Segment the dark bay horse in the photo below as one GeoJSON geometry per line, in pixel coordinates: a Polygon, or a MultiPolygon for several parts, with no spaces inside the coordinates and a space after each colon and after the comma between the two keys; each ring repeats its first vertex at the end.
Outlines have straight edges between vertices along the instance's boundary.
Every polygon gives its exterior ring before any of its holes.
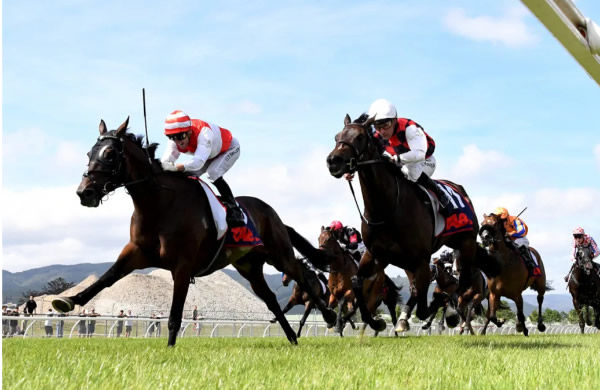
{"type": "Polygon", "coordinates": [[[249,281],[254,291],[274,314],[291,343],[297,344],[297,336],[283,314],[275,296],[264,279],[263,266],[266,262],[295,279],[312,297],[328,323],[335,323],[335,313],[327,307],[319,294],[321,287],[315,275],[308,272],[294,256],[294,247],[314,264],[326,263],[324,255],[290,227],[286,226],[271,207],[259,199],[251,197],[238,197],[238,202],[248,211],[264,244],[247,249],[221,251],[223,239],[217,241],[217,234],[207,196],[197,181],[188,179],[187,175],[163,171],[160,162],[153,158],[157,143],[144,149],[141,138],[127,132],[128,118],[118,129],[108,131],[103,120],[99,126],[100,136],[88,154],[89,160],[88,167],[77,190],[82,206],[97,207],[105,196],[119,187],[125,187],[133,201],[134,208],[130,228],[130,238],[112,267],[93,284],[74,296],[59,298],[53,301],[54,308],[61,312],[71,311],[75,305],[83,305],[101,291],[136,269],[156,267],[171,271],[174,283],[172,302],[168,323],[168,346],[174,346],[181,324],[183,307],[191,278],[209,274],[231,264],[249,281]]]}
{"type": "MultiPolygon", "coordinates": [[[[294,306],[303,305],[305,309],[302,317],[299,323],[299,328],[297,332],[297,337],[300,337],[302,329],[309,315],[316,306],[312,300],[310,294],[302,290],[301,286],[296,282],[294,282],[291,295],[287,303],[282,310],[284,314],[291,310],[294,306]]],[[[321,283],[322,291],[321,297],[325,302],[329,302],[330,293],[327,287],[328,280],[326,276],[321,272],[309,269],[308,271],[316,273],[317,276],[321,283]]],[[[288,286],[292,279],[288,274],[283,274],[282,281],[283,286],[288,286]]],[[[270,322],[274,323],[278,320],[274,317],[270,322]]]]}
{"type": "Polygon", "coordinates": [[[545,292],[551,288],[546,285],[546,275],[544,265],[540,255],[533,247],[528,247],[537,259],[541,272],[541,276],[535,278],[529,275],[529,271],[517,250],[507,244],[505,236],[506,232],[503,223],[495,214],[485,215],[479,232],[482,243],[487,250],[487,254],[496,260],[500,268],[499,274],[495,276],[488,275],[489,301],[486,321],[480,334],[485,334],[490,320],[500,327],[503,323],[497,321],[496,312],[500,304],[500,298],[504,296],[514,301],[517,309],[517,320],[516,329],[528,337],[528,330],[525,325],[525,317],[523,311],[523,304],[522,291],[529,287],[537,292],[538,312],[538,320],[537,327],[540,332],[544,332],[546,328],[543,323],[542,306],[545,292]]]}
{"type": "MultiPolygon", "coordinates": [[[[579,318],[579,324],[581,332],[583,335],[586,322],[583,315],[582,306],[588,306],[593,308],[595,313],[595,319],[594,326],[600,330],[600,279],[596,269],[597,265],[592,262],[592,258],[588,247],[577,247],[575,255],[575,262],[569,275],[568,284],[569,291],[572,296],[573,304],[579,318]]],[[[587,321],[590,326],[592,321],[587,321]]]]}
{"type": "MultiPolygon", "coordinates": [[[[358,268],[353,260],[352,254],[341,247],[335,236],[334,232],[328,228],[322,227],[318,241],[321,249],[325,250],[333,260],[330,264],[329,288],[334,296],[332,289],[338,289],[338,296],[346,295],[354,297],[354,290],[352,289],[351,278],[356,275],[358,268]],[[338,269],[334,275],[334,269],[338,269]]],[[[401,289],[381,270],[365,280],[361,292],[365,300],[367,309],[371,315],[375,315],[378,308],[382,303],[386,305],[390,314],[393,326],[397,324],[396,306],[402,303],[402,298],[400,294],[401,289]]],[[[341,321],[338,324],[338,333],[343,328],[346,320],[351,321],[350,317],[356,312],[356,306],[354,306],[352,311],[349,310],[347,315],[341,319],[339,316],[342,311],[338,311],[338,317],[341,321]]],[[[331,297],[330,306],[336,304],[331,297]]],[[[367,324],[365,323],[362,329],[363,333],[367,324]]],[[[375,336],[380,332],[376,329],[375,336]]]]}
{"type": "MultiPolygon", "coordinates": [[[[396,165],[387,161],[383,156],[379,143],[373,136],[371,129],[372,120],[361,116],[354,124],[346,114],[343,130],[335,136],[336,144],[326,159],[330,174],[339,179],[346,173],[358,173],[364,204],[364,212],[361,230],[367,250],[361,260],[357,276],[354,281],[354,288],[361,311],[362,320],[376,330],[385,330],[385,321],[373,319],[366,308],[361,292],[364,280],[390,264],[395,265],[405,270],[411,285],[411,296],[402,313],[399,322],[409,326],[407,321],[414,306],[418,306],[416,313],[420,319],[425,320],[429,314],[427,303],[427,292],[430,280],[429,262],[431,255],[443,245],[460,251],[461,274],[458,289],[464,291],[470,282],[478,248],[476,240],[479,226],[475,216],[473,222],[473,229],[456,233],[452,235],[435,237],[434,230],[434,216],[432,208],[422,190],[416,184],[405,178],[396,165]]],[[[458,193],[470,204],[468,196],[462,186],[451,183],[458,193]]]]}

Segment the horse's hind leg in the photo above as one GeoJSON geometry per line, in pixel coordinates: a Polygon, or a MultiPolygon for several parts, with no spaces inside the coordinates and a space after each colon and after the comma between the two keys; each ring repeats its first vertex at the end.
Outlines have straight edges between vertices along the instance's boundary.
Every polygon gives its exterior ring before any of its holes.
{"type": "Polygon", "coordinates": [[[284,331],[290,343],[297,344],[297,337],[282,311],[278,303],[275,295],[269,288],[265,280],[262,268],[264,263],[255,256],[251,252],[239,261],[233,264],[240,274],[250,282],[252,288],[256,295],[262,299],[274,315],[284,331]]]}
{"type": "Polygon", "coordinates": [[[134,270],[148,267],[152,265],[139,247],[130,242],[124,247],[115,263],[94,283],[76,295],[69,297],[58,297],[52,301],[53,307],[60,312],[68,312],[74,309],[75,305],[84,305],[106,287],[109,287],[122,278],[134,270]]]}
{"type": "Polygon", "coordinates": [[[301,337],[301,332],[304,325],[307,319],[313,308],[313,304],[309,302],[307,302],[305,306],[305,310],[301,319],[299,323],[299,328],[297,332],[297,338],[301,337]]]}
{"type": "MultiPolygon", "coordinates": [[[[292,296],[286,305],[282,310],[283,314],[287,313],[292,308],[296,305],[297,305],[296,300],[292,296]]],[[[277,320],[277,318],[274,318],[270,320],[271,323],[275,323],[277,320]]]]}
{"type": "Polygon", "coordinates": [[[516,306],[517,312],[517,317],[516,330],[519,332],[523,332],[524,336],[528,336],[528,330],[526,326],[525,325],[525,317],[523,311],[523,301],[522,296],[518,295],[514,301],[516,306]]]}
{"type": "Polygon", "coordinates": [[[542,306],[544,298],[544,293],[539,293],[539,291],[537,296],[538,308],[538,318],[537,325],[538,331],[543,332],[547,329],[543,322],[542,306]]]}

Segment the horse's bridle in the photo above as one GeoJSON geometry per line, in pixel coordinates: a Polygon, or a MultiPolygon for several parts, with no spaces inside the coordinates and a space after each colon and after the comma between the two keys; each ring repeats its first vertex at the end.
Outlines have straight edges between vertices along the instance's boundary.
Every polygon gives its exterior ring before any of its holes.
{"type": "Polygon", "coordinates": [[[108,144],[101,147],[97,154],[95,162],[100,165],[101,169],[86,170],[83,175],[90,181],[92,186],[101,194],[103,198],[110,194],[110,193],[123,186],[127,187],[144,181],[148,180],[150,176],[140,179],[134,180],[127,182],[123,176],[124,146],[124,140],[120,137],[108,134],[98,136],[96,145],[105,140],[113,140],[112,146],[116,144],[119,148],[115,148],[117,159],[116,163],[109,161],[105,161],[106,159],[103,155],[103,151],[109,146],[108,144]],[[102,174],[108,177],[104,185],[100,185],[91,174],[102,174]],[[113,181],[114,178],[120,178],[118,182],[113,181]]]}
{"type": "MultiPolygon", "coordinates": [[[[336,137],[336,149],[338,145],[343,145],[348,146],[353,153],[353,155],[346,164],[347,168],[346,173],[355,173],[362,166],[366,166],[374,164],[383,164],[390,163],[381,156],[377,158],[369,160],[360,161],[366,152],[367,147],[365,145],[365,150],[361,151],[351,142],[339,139],[336,137]]],[[[358,211],[361,218],[367,225],[373,226],[377,226],[385,224],[385,220],[374,222],[368,220],[360,210],[351,181],[348,181],[349,186],[358,211]]],[[[398,178],[396,178],[397,189],[396,204],[399,204],[400,191],[398,178]]],[[[339,134],[343,133],[349,126],[365,128],[359,124],[347,124],[339,134]]],[[[373,136],[366,131],[366,136],[369,137],[374,137],[373,136]]]]}

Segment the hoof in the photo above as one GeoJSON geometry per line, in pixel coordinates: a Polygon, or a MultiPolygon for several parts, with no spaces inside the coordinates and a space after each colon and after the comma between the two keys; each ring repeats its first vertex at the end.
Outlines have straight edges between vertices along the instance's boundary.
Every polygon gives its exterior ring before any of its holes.
{"type": "Polygon", "coordinates": [[[278,321],[276,320],[278,319],[274,318],[268,321],[271,323],[275,323],[278,321]]]}
{"type": "Polygon", "coordinates": [[[446,315],[446,324],[447,324],[449,328],[453,328],[457,326],[458,325],[460,321],[460,317],[458,313],[459,312],[453,311],[455,312],[450,315],[446,315]]]}
{"type": "Polygon", "coordinates": [[[523,332],[524,336],[528,336],[528,332],[529,334],[527,327],[524,327],[523,332]]]}
{"type": "Polygon", "coordinates": [[[543,323],[539,323],[537,327],[538,331],[543,332],[545,332],[546,328],[546,327],[543,323]]]}
{"type": "Polygon", "coordinates": [[[326,310],[322,312],[322,315],[329,328],[335,325],[337,321],[337,314],[333,311],[330,309],[326,309],[326,310]]]}
{"type": "Polygon", "coordinates": [[[405,332],[409,330],[410,328],[408,321],[403,319],[398,321],[398,325],[395,330],[397,332],[405,332]]]}
{"type": "Polygon", "coordinates": [[[58,297],[52,301],[52,305],[55,310],[59,312],[64,313],[72,311],[75,305],[71,299],[67,297],[58,297]]]}
{"type": "Polygon", "coordinates": [[[430,328],[431,324],[429,323],[427,323],[422,326],[422,330],[426,330],[430,328]]]}
{"type": "Polygon", "coordinates": [[[375,319],[374,318],[373,323],[371,326],[375,331],[380,332],[384,331],[386,329],[387,325],[384,319],[378,318],[380,319],[375,319]]]}

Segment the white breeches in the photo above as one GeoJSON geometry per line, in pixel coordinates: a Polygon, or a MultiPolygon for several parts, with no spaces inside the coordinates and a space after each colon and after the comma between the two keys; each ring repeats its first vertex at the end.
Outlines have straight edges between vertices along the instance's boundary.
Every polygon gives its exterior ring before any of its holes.
{"type": "Polygon", "coordinates": [[[529,242],[527,238],[525,237],[520,237],[522,238],[517,238],[513,241],[516,246],[518,247],[525,246],[528,248],[529,248],[529,242]]]}
{"type": "Polygon", "coordinates": [[[208,161],[200,170],[193,172],[198,177],[207,172],[210,181],[213,182],[224,175],[234,164],[240,156],[240,145],[236,138],[233,138],[230,147],[224,152],[218,155],[214,158],[208,161]]]}

